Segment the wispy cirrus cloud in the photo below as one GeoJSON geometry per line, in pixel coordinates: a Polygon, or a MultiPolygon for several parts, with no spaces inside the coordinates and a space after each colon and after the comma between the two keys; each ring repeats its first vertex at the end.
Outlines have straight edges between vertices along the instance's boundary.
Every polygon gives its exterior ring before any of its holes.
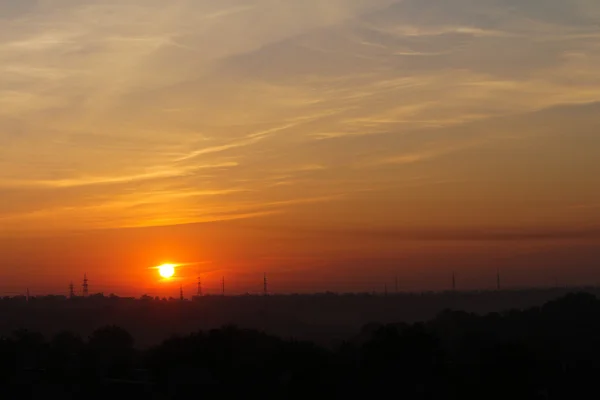
{"type": "MultiPolygon", "coordinates": [[[[223,2],[145,1],[105,2],[86,0],[76,3],[0,2],[0,127],[0,185],[21,208],[3,202],[4,216],[29,228],[55,214],[59,229],[67,212],[82,215],[71,222],[83,227],[156,223],[184,223],[209,219],[220,214],[219,201],[231,214],[262,215],[261,204],[292,211],[304,197],[323,200],[299,204],[320,214],[325,221],[336,221],[338,211],[379,222],[374,215],[351,211],[362,187],[393,198],[415,175],[428,177],[423,187],[404,196],[432,196],[453,204],[475,192],[497,193],[515,202],[514,217],[529,224],[541,223],[546,216],[528,208],[534,199],[544,204],[551,192],[550,178],[571,182],[570,193],[561,193],[553,207],[558,209],[582,196],[592,205],[598,197],[592,186],[597,168],[590,161],[598,119],[594,104],[600,100],[598,5],[582,0],[536,2],[443,0],[364,0],[306,1],[228,0],[223,2]],[[434,182],[462,180],[454,192],[438,193],[434,182]],[[522,186],[522,175],[540,185],[522,186]],[[563,164],[565,143],[572,164],[563,164]],[[46,200],[40,198],[40,191],[53,194],[46,200]],[[551,115],[563,116],[548,124],[551,115]],[[528,168],[543,162],[546,168],[528,168]],[[508,165],[499,173],[501,161],[508,165]]],[[[497,201],[491,194],[478,200],[481,212],[476,219],[488,221],[497,201]]],[[[397,209],[370,198],[359,209],[380,208],[395,216],[397,209]]],[[[417,200],[406,206],[412,214],[419,214],[423,207],[417,200]]]]}
{"type": "Polygon", "coordinates": [[[69,179],[18,181],[0,181],[0,188],[5,187],[34,187],[57,188],[63,188],[83,186],[104,185],[150,180],[162,178],[180,177],[195,173],[202,170],[217,168],[229,168],[239,166],[234,162],[207,165],[196,165],[192,167],[177,169],[159,169],[131,175],[125,175],[98,177],[82,177],[69,179]]]}

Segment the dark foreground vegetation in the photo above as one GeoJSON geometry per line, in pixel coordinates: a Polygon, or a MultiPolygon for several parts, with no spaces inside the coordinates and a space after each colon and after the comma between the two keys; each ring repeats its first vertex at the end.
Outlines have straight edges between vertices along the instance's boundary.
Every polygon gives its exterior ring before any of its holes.
{"type": "Polygon", "coordinates": [[[559,399],[596,398],[599,391],[597,380],[600,373],[600,302],[592,293],[571,294],[538,307],[479,316],[465,312],[445,311],[426,323],[404,324],[368,325],[358,334],[337,348],[329,349],[308,342],[283,339],[255,331],[230,327],[171,338],[156,346],[142,350],[136,349],[133,338],[127,331],[115,326],[109,326],[95,331],[89,338],[83,339],[71,333],[60,333],[47,340],[38,333],[22,330],[0,340],[0,384],[3,398],[109,398],[190,399],[195,398],[250,398],[305,399],[309,396],[326,399],[371,398],[380,397],[406,399],[559,399]]]}
{"type": "Polygon", "coordinates": [[[185,335],[193,332],[208,331],[230,324],[284,338],[291,337],[330,348],[337,347],[372,321],[387,324],[401,322],[414,323],[433,319],[445,309],[466,311],[480,315],[512,309],[525,309],[539,306],[572,292],[586,292],[600,297],[600,287],[562,288],[556,287],[518,290],[460,291],[413,293],[354,293],[342,294],[328,293],[293,295],[244,295],[232,296],[210,295],[182,301],[178,299],[157,299],[146,296],[137,299],[112,295],[94,294],[84,298],[59,296],[4,297],[0,299],[0,336],[10,336],[17,328],[38,332],[49,338],[64,330],[86,338],[99,328],[110,325],[116,325],[128,331],[134,338],[136,348],[141,349],[157,345],[174,335],[185,335]]]}

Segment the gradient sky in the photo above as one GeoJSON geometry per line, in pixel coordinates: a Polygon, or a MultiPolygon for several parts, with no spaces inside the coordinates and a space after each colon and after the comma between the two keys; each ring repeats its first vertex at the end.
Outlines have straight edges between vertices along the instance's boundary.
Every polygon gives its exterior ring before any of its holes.
{"type": "Polygon", "coordinates": [[[78,285],[84,271],[90,275],[93,290],[130,294],[174,292],[181,282],[190,290],[201,273],[208,289],[218,290],[220,276],[226,275],[232,292],[259,291],[264,270],[270,273],[273,291],[350,290],[381,290],[398,275],[404,290],[447,288],[454,269],[463,288],[485,288],[495,285],[496,268],[501,268],[507,286],[600,282],[600,91],[600,3],[596,0],[31,0],[0,0],[0,289],[7,293],[24,290],[65,292],[70,279],[78,285]],[[159,282],[150,266],[166,261],[198,264],[179,269],[178,278],[169,284],[159,282]]]}

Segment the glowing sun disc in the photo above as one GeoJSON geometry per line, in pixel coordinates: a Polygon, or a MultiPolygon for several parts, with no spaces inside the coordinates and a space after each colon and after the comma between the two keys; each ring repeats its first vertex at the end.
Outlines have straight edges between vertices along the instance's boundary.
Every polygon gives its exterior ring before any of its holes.
{"type": "Polygon", "coordinates": [[[171,264],[165,264],[158,267],[159,273],[163,278],[170,278],[174,275],[175,271],[175,265],[171,264]]]}

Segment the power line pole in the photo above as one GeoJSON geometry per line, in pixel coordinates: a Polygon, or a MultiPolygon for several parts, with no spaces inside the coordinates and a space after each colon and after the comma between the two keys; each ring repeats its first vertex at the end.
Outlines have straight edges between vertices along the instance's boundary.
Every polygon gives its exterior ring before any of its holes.
{"type": "Polygon", "coordinates": [[[89,288],[87,275],[85,272],[83,282],[83,297],[87,297],[89,293],[89,288]]]}
{"type": "Polygon", "coordinates": [[[497,290],[500,291],[501,289],[500,272],[498,268],[497,273],[497,290]]]}

